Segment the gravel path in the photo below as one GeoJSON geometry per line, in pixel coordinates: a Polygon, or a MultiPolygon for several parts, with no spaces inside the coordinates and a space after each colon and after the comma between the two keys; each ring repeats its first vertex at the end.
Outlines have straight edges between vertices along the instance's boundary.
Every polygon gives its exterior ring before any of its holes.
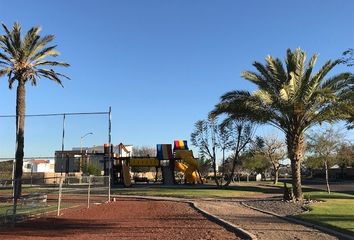
{"type": "Polygon", "coordinates": [[[252,200],[245,202],[247,205],[263,210],[275,213],[281,216],[286,216],[297,215],[302,213],[306,211],[306,209],[300,203],[296,203],[278,200],[252,200]]]}
{"type": "Polygon", "coordinates": [[[327,240],[338,239],[338,238],[321,232],[315,229],[309,228],[301,225],[288,222],[277,217],[254,210],[251,209],[244,206],[239,202],[203,201],[197,201],[197,206],[217,216],[234,224],[255,235],[259,240],[273,240],[277,239],[288,240],[299,239],[314,240],[327,240]]]}
{"type": "Polygon", "coordinates": [[[222,227],[210,221],[193,209],[186,203],[181,203],[162,201],[122,199],[117,202],[113,202],[97,206],[93,206],[88,209],[83,207],[64,210],[61,217],[49,216],[43,217],[17,225],[15,228],[5,228],[0,226],[0,240],[9,239],[14,240],[25,239],[32,240],[54,239],[58,240],[67,239],[150,239],[161,239],[165,240],[180,239],[239,239],[232,233],[226,230],[222,227]]]}

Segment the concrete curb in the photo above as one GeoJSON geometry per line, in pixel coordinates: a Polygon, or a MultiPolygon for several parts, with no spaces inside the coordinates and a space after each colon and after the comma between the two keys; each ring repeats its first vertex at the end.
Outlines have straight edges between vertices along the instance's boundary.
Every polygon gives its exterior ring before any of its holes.
{"type": "Polygon", "coordinates": [[[345,240],[354,240],[354,237],[344,233],[331,229],[323,227],[313,223],[308,222],[298,219],[292,217],[284,216],[277,214],[273,212],[268,211],[251,206],[244,202],[241,202],[242,205],[248,208],[267,214],[272,215],[281,219],[298,224],[303,225],[307,227],[313,228],[323,232],[339,238],[345,240]]]}
{"type": "Polygon", "coordinates": [[[188,203],[195,209],[199,212],[203,214],[205,217],[214,222],[222,226],[226,229],[232,232],[241,237],[243,238],[241,239],[253,240],[257,240],[256,236],[249,232],[237,226],[232,223],[222,219],[198,207],[198,204],[195,203],[191,201],[186,202],[188,203]]]}
{"type": "Polygon", "coordinates": [[[133,198],[151,200],[163,201],[167,201],[180,202],[189,204],[192,208],[199,212],[209,220],[221,226],[227,230],[242,238],[242,239],[253,240],[257,240],[256,236],[249,232],[237,226],[232,223],[218,217],[202,209],[198,206],[198,204],[191,200],[187,199],[180,198],[160,197],[147,196],[127,195],[114,195],[113,198],[133,198]]]}

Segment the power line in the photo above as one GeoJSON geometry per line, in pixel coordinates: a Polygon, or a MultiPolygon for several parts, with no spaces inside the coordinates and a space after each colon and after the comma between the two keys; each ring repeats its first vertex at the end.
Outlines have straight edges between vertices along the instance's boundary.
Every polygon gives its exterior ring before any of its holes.
{"type": "MultiPolygon", "coordinates": [[[[39,156],[35,157],[25,157],[22,159],[26,160],[31,159],[29,160],[36,159],[53,159],[56,157],[54,156],[39,156]]],[[[6,161],[15,160],[15,157],[0,157],[0,161],[6,161]]]]}
{"type": "MultiPolygon", "coordinates": [[[[102,115],[111,113],[109,112],[75,112],[73,113],[60,113],[42,114],[33,114],[23,115],[26,117],[43,117],[58,116],[62,116],[67,115],[65,116],[76,115],[102,115]]],[[[11,118],[16,117],[16,115],[0,115],[0,118],[11,118]]]]}

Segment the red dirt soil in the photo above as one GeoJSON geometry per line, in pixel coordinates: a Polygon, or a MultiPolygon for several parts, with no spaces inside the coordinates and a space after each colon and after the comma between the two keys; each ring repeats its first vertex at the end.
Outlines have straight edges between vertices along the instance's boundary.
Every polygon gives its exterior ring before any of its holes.
{"type": "Polygon", "coordinates": [[[62,215],[59,217],[48,215],[29,221],[18,224],[14,228],[10,227],[0,227],[0,240],[9,239],[13,240],[22,239],[101,239],[162,239],[166,240],[173,239],[238,239],[234,234],[226,230],[220,226],[208,220],[202,215],[193,209],[186,203],[180,203],[164,201],[141,200],[131,199],[121,199],[118,201],[100,205],[96,205],[89,208],[80,207],[64,210],[62,215]]]}

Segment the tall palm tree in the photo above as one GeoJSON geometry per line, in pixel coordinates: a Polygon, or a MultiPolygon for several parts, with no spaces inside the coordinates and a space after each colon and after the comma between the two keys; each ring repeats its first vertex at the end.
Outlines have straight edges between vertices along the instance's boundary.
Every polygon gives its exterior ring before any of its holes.
{"type": "Polygon", "coordinates": [[[60,77],[68,78],[64,75],[56,72],[52,69],[52,66],[58,66],[69,67],[67,63],[48,60],[48,57],[57,57],[59,53],[56,49],[56,45],[51,46],[47,46],[54,38],[53,34],[42,37],[39,34],[41,30],[39,27],[34,27],[29,30],[23,38],[21,35],[21,26],[15,22],[11,31],[2,23],[5,34],[0,36],[0,76],[7,76],[9,84],[9,88],[12,89],[14,83],[17,82],[16,115],[16,151],[15,156],[16,160],[15,177],[15,199],[21,196],[21,187],[22,169],[24,153],[24,136],[25,114],[25,99],[26,93],[25,85],[29,82],[35,87],[40,78],[46,78],[55,82],[63,86],[60,77]]]}
{"type": "Polygon", "coordinates": [[[228,118],[244,118],[255,122],[271,124],[285,133],[289,159],[291,160],[293,189],[296,200],[303,201],[303,196],[301,186],[301,164],[304,154],[304,134],[306,130],[315,125],[325,122],[334,122],[340,120],[347,120],[354,116],[353,96],[354,85],[353,76],[350,72],[341,73],[332,77],[326,78],[327,74],[338,64],[342,61],[338,60],[334,61],[329,60],[323,65],[319,71],[314,73],[313,70],[317,57],[315,53],[306,64],[306,53],[300,49],[292,51],[288,48],[285,60],[285,67],[279,58],[274,59],[270,55],[266,59],[266,64],[262,64],[254,61],[253,65],[257,70],[257,72],[246,71],[242,73],[242,77],[257,85],[258,89],[252,93],[245,91],[231,91],[224,94],[212,113],[218,115],[226,113],[228,118]]]}

